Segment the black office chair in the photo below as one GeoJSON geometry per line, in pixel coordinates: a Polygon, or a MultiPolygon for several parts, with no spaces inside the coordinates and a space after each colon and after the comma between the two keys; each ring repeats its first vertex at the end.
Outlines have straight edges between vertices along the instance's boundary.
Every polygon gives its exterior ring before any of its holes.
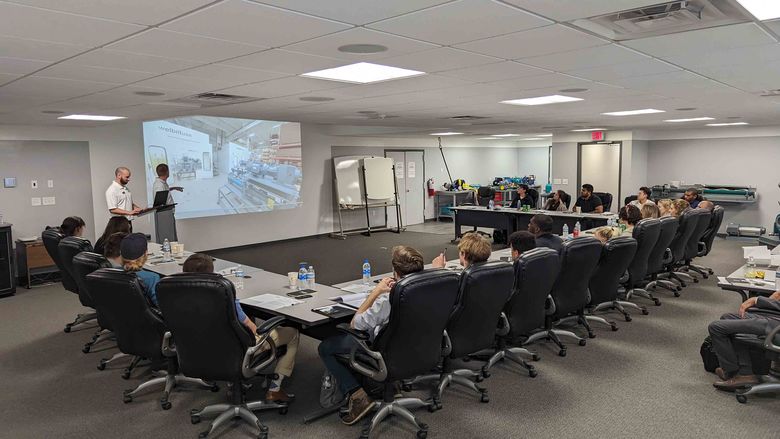
{"type": "Polygon", "coordinates": [[[531,207],[535,209],[539,207],[538,203],[539,197],[539,193],[536,189],[530,188],[529,187],[528,194],[532,200],[533,205],[531,207]]]}
{"type": "MultiPolygon", "coordinates": [[[[692,277],[695,284],[700,280],[690,272],[698,273],[691,269],[690,266],[693,259],[698,256],[701,251],[701,242],[711,222],[712,215],[707,209],[693,209],[687,213],[694,219],[696,224],[690,237],[686,245],[684,253],[684,260],[682,264],[676,268],[676,272],[682,272],[686,273],[692,277]]],[[[708,273],[704,272],[702,275],[704,279],[708,278],[708,273]]]]}
{"type": "Polygon", "coordinates": [[[648,273],[650,282],[643,288],[647,290],[655,289],[659,286],[673,292],[678,298],[682,287],[667,279],[657,277],[661,274],[665,272],[665,266],[670,263],[672,259],[672,255],[670,247],[677,233],[679,226],[679,220],[675,217],[668,216],[659,218],[660,226],[659,238],[651,252],[648,261],[648,273]]]}
{"type": "Polygon", "coordinates": [[[631,322],[631,317],[624,307],[630,307],[640,310],[644,315],[649,314],[645,308],[631,302],[619,300],[619,290],[622,278],[626,275],[626,271],[634,257],[638,246],[636,240],[631,237],[619,236],[608,241],[604,244],[598,266],[589,280],[590,303],[592,307],[590,313],[608,309],[615,309],[622,313],[627,322],[631,322]]]}
{"type": "MultiPolygon", "coordinates": [[[[55,263],[61,275],[63,288],[75,294],[78,294],[78,287],[75,281],[62,264],[59,252],[59,242],[66,236],[60,232],[58,228],[48,228],[42,232],[42,240],[45,248],[50,257],[55,263]]],[[[65,332],[70,332],[70,327],[66,326],[65,332]]]]}
{"type": "Polygon", "coordinates": [[[190,378],[179,374],[175,348],[171,345],[166,326],[158,312],[150,307],[137,276],[133,273],[113,268],[101,268],[86,276],[86,283],[97,305],[111,323],[119,349],[126,354],[150,360],[153,365],[167,365],[166,376],[151,379],[130,390],[125,390],[123,397],[124,403],[130,403],[137,395],[150,387],[164,385],[163,395],[160,400],[161,407],[165,410],[172,408],[168,396],[176,385],[187,383],[197,385],[215,390],[215,386],[206,383],[199,379],[190,378]]]}
{"type": "MultiPolygon", "coordinates": [[[[724,214],[724,209],[719,205],[714,207],[710,217],[710,221],[709,225],[698,244],[698,253],[695,257],[703,257],[709,254],[712,248],[714,241],[716,235],[721,226],[724,214]]],[[[706,279],[710,275],[714,274],[712,268],[690,263],[688,266],[689,270],[696,272],[706,279]]]]}
{"type": "Polygon", "coordinates": [[[489,186],[482,186],[477,189],[477,205],[482,206],[488,206],[491,199],[494,199],[496,193],[495,189],[489,186]]]}
{"type": "Polygon", "coordinates": [[[387,416],[394,414],[414,425],[418,429],[417,438],[427,437],[427,426],[420,423],[410,410],[422,407],[431,407],[433,402],[425,402],[417,398],[394,398],[394,384],[400,381],[412,379],[417,376],[427,374],[439,364],[445,331],[459,294],[459,275],[449,270],[435,269],[411,274],[400,280],[390,292],[391,312],[388,322],[369,346],[369,337],[366,333],[354,330],[346,324],[339,325],[339,329],[355,338],[359,347],[351,352],[348,365],[357,372],[384,386],[383,402],[375,402],[376,413],[360,434],[362,438],[368,438],[370,434],[387,416]],[[368,356],[369,362],[360,359],[368,356]]]}
{"type": "Polygon", "coordinates": [[[670,262],[666,264],[666,272],[659,275],[658,278],[673,280],[677,281],[681,287],[687,287],[686,281],[695,283],[699,281],[689,274],[683,271],[678,271],[678,268],[684,265],[686,260],[686,253],[688,250],[688,245],[699,224],[697,209],[690,209],[678,217],[679,225],[677,233],[672,241],[670,248],[672,256],[670,262]]]}
{"type": "Polygon", "coordinates": [[[597,196],[601,199],[603,207],[603,211],[606,212],[610,211],[613,200],[613,195],[609,193],[603,192],[593,192],[593,194],[597,196]]]}
{"type": "MultiPolygon", "coordinates": [[[[61,270],[64,284],[66,276],[75,286],[74,290],[70,290],[78,295],[80,303],[84,306],[89,308],[93,308],[93,304],[91,299],[87,293],[79,290],[73,268],[73,258],[80,252],[93,250],[90,242],[84,238],[73,236],[64,237],[59,241],[58,248],[59,261],[62,266],[61,270]]],[[[96,312],[84,314],[78,314],[75,320],[71,323],[67,324],[64,330],[66,332],[70,332],[72,327],[96,319],[96,312]]]]}
{"type": "Polygon", "coordinates": [[[547,312],[544,329],[531,335],[523,344],[523,346],[541,339],[550,340],[558,346],[560,356],[566,356],[566,347],[560,340],[559,336],[566,336],[577,340],[581,346],[585,346],[586,340],[573,332],[557,329],[558,326],[575,322],[584,326],[588,332],[589,337],[596,337],[586,320],[585,309],[589,303],[588,290],[588,283],[598,263],[602,247],[601,242],[595,238],[583,236],[564,243],[560,256],[561,268],[550,294],[552,300],[547,312]]]}
{"type": "Polygon", "coordinates": [[[633,201],[637,200],[639,196],[635,195],[631,195],[624,198],[624,206],[629,204],[633,201]]]}
{"type": "Polygon", "coordinates": [[[446,328],[445,345],[442,354],[442,373],[425,375],[412,380],[410,384],[437,381],[437,389],[433,397],[434,408],[440,408],[442,395],[445,389],[452,383],[461,385],[478,393],[482,402],[488,402],[487,390],[478,386],[470,378],[481,380],[483,372],[469,369],[452,370],[451,360],[462,358],[492,348],[496,334],[496,327],[503,309],[512,292],[514,281],[514,270],[511,264],[501,261],[491,261],[472,265],[461,274],[458,299],[446,328]]]}
{"type": "MultiPolygon", "coordinates": [[[[767,360],[771,361],[776,365],[780,364],[780,326],[777,326],[768,334],[764,337],[758,337],[751,335],[738,335],[735,339],[736,342],[744,344],[753,349],[763,349],[767,360]]],[[[747,402],[748,395],[768,393],[774,393],[780,391],[780,370],[770,368],[768,374],[762,376],[759,383],[744,389],[736,391],[736,397],[737,401],[743,404],[747,402]]]]}
{"type": "Polygon", "coordinates": [[[571,199],[571,195],[567,193],[561,198],[565,205],[567,210],[571,209],[572,208],[571,199]]]}
{"type": "Polygon", "coordinates": [[[651,218],[647,218],[639,221],[634,227],[632,234],[633,238],[637,241],[637,250],[628,268],[628,278],[623,284],[625,295],[625,300],[629,301],[634,295],[646,298],[654,302],[655,306],[660,306],[661,303],[659,299],[655,297],[645,288],[648,282],[646,279],[650,255],[657,243],[661,232],[661,227],[659,219],[651,218]]]}
{"type": "Polygon", "coordinates": [[[259,410],[275,409],[284,414],[288,409],[288,404],[262,401],[246,402],[244,383],[256,376],[264,378],[266,382],[275,375],[273,371],[277,356],[277,348],[270,336],[272,330],[285,321],[282,317],[276,317],[268,320],[258,327],[259,341],[238,319],[235,306],[235,291],[232,283],[218,274],[208,273],[180,273],[163,278],[157,286],[157,294],[160,309],[165,317],[165,322],[174,341],[181,371],[187,376],[200,378],[206,381],[227,381],[232,387],[232,400],[230,404],[213,404],[202,409],[191,411],[191,423],[198,423],[204,418],[216,417],[207,431],[202,432],[199,437],[203,438],[214,432],[219,426],[237,417],[259,429],[259,437],[266,438],[269,430],[253,412],[259,410]]]}
{"type": "Polygon", "coordinates": [[[91,273],[101,268],[110,268],[111,264],[105,257],[99,254],[87,251],[76,254],[72,261],[72,266],[74,273],[74,277],[79,289],[79,297],[86,296],[91,307],[95,309],[99,327],[91,340],[85,344],[82,351],[88,354],[93,346],[102,342],[115,339],[111,330],[110,324],[105,317],[95,305],[94,301],[86,283],[86,276],[91,273]]]}
{"type": "Polygon", "coordinates": [[[496,352],[483,367],[483,376],[488,377],[490,369],[498,362],[506,358],[518,364],[527,370],[530,377],[535,377],[537,373],[535,367],[527,363],[521,355],[531,356],[534,361],[539,359],[538,355],[521,346],[528,336],[538,329],[544,327],[547,317],[547,307],[548,297],[560,270],[560,258],[557,251],[549,248],[537,248],[524,252],[514,264],[514,282],[513,291],[509,301],[505,304],[500,326],[497,331],[497,339],[496,352]]]}

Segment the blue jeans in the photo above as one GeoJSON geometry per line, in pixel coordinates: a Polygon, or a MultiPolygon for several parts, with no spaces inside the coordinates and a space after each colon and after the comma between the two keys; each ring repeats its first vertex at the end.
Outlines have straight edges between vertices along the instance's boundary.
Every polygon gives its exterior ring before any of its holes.
{"type": "Polygon", "coordinates": [[[357,346],[357,341],[352,337],[348,335],[336,335],[328,338],[321,342],[318,348],[319,355],[329,372],[335,377],[341,391],[343,395],[348,395],[361,386],[354,376],[352,370],[341,361],[337,359],[337,355],[349,355],[353,347],[357,346]]]}

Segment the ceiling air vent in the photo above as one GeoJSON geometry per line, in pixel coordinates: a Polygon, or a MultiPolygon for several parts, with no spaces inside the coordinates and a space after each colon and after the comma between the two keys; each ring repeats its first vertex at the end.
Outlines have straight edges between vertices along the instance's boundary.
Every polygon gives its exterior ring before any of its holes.
{"type": "Polygon", "coordinates": [[[764,97],[780,97],[780,89],[774,89],[770,90],[766,90],[762,92],[761,92],[759,96],[764,97]]]}
{"type": "Polygon", "coordinates": [[[199,94],[172,100],[164,102],[170,103],[173,105],[180,104],[189,106],[212,107],[257,101],[265,99],[263,98],[259,98],[216,93],[202,93],[199,94]]]}
{"type": "Polygon", "coordinates": [[[572,24],[616,41],[630,40],[737,23],[752,20],[728,0],[677,0],[634,9],[616,12],[586,19],[575,20],[572,24]]]}
{"type": "Polygon", "coordinates": [[[487,117],[481,116],[464,115],[460,116],[453,116],[446,119],[450,119],[462,121],[468,121],[484,119],[489,118],[487,117]]]}

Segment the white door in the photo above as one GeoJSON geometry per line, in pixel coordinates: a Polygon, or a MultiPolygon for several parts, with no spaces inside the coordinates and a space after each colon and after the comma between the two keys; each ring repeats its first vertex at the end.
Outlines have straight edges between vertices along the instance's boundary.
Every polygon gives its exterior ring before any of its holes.
{"type": "MultiPolygon", "coordinates": [[[[594,188],[594,192],[606,192],[612,194],[613,198],[611,209],[615,213],[620,205],[619,199],[620,175],[620,160],[621,146],[618,142],[613,144],[587,144],[581,146],[580,177],[580,184],[591,184],[594,188]]],[[[577,195],[573,195],[573,199],[577,195]]]]}
{"type": "MultiPolygon", "coordinates": [[[[424,165],[424,151],[409,151],[387,150],[385,156],[394,160],[398,193],[402,222],[405,226],[424,223],[425,186],[424,165]]],[[[395,208],[387,208],[388,226],[393,228],[397,225],[395,208]]]]}

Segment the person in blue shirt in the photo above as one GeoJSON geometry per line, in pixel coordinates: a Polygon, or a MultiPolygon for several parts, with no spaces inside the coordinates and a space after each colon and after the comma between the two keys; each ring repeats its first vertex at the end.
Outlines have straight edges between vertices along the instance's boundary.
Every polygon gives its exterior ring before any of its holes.
{"type": "Polygon", "coordinates": [[[142,269],[147,259],[147,241],[145,235],[138,233],[130,233],[122,241],[120,245],[120,253],[122,261],[122,266],[125,271],[135,273],[140,281],[145,294],[147,298],[154,307],[158,307],[156,291],[156,287],[160,280],[160,276],[158,274],[142,269]]]}
{"type": "Polygon", "coordinates": [[[698,189],[694,188],[688,188],[685,192],[681,198],[688,202],[691,208],[693,209],[697,208],[699,203],[703,200],[702,196],[699,193],[698,189]]]}

